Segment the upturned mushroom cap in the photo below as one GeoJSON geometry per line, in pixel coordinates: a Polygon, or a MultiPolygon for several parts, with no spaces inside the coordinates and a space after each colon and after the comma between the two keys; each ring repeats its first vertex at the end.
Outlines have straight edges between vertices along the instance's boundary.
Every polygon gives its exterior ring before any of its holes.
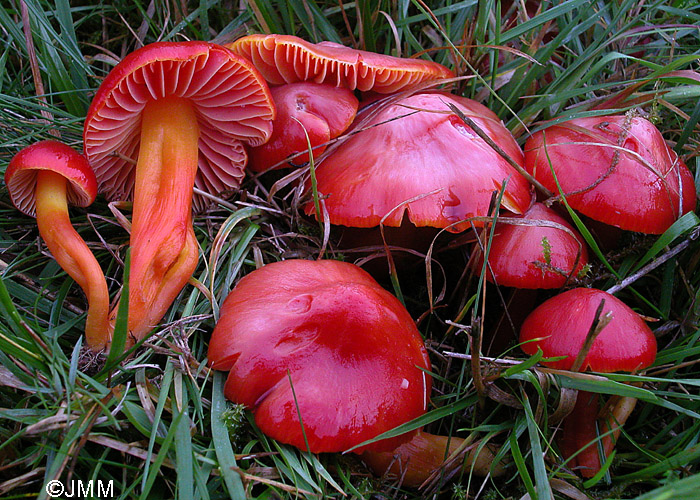
{"type": "MultiPolygon", "coordinates": [[[[273,123],[273,130],[270,140],[266,143],[250,150],[250,169],[257,172],[265,171],[271,168],[282,168],[288,165],[283,161],[291,155],[308,150],[307,135],[315,158],[325,151],[327,142],[343,133],[351,124],[356,114],[359,103],[353,92],[347,89],[326,84],[319,84],[308,82],[300,82],[274,87],[270,91],[278,113],[273,123]]],[[[291,163],[299,165],[309,161],[309,154],[301,154],[290,159],[291,163]]]]}
{"type": "MultiPolygon", "coordinates": [[[[423,414],[431,387],[430,364],[423,342],[410,315],[395,297],[378,285],[366,272],[351,264],[335,261],[288,260],[266,265],[243,278],[225,300],[209,346],[209,364],[213,369],[230,371],[225,387],[225,395],[233,401],[245,405],[254,412],[257,425],[268,436],[306,451],[305,439],[299,419],[300,414],[311,453],[337,452],[346,450],[423,414]]],[[[364,449],[389,450],[412,436],[408,434],[372,444],[364,449]]]]}
{"type": "Polygon", "coordinates": [[[544,363],[553,368],[567,370],[571,368],[583,345],[602,298],[606,300],[602,313],[612,312],[612,320],[602,330],[595,339],[580,369],[606,373],[618,371],[634,372],[649,366],[654,362],[657,349],[656,340],[651,330],[641,317],[619,299],[601,290],[584,288],[576,288],[558,295],[544,302],[528,316],[522,326],[520,334],[521,348],[529,355],[535,354],[538,348],[542,349],[545,357],[567,356],[563,359],[544,363]]]}
{"type": "Polygon", "coordinates": [[[170,97],[188,98],[194,105],[200,130],[199,147],[199,169],[195,183],[198,188],[213,194],[239,187],[247,157],[243,143],[253,146],[261,145],[270,137],[275,113],[269,91],[262,77],[250,62],[221,46],[199,41],[185,42],[161,42],[148,45],[130,54],[113,69],[101,85],[88,111],[84,131],[85,153],[98,178],[99,190],[110,200],[132,199],[135,175],[134,169],[140,141],[141,113],[149,101],[170,97]]]}
{"type": "MultiPolygon", "coordinates": [[[[583,239],[573,227],[553,210],[540,203],[535,203],[523,215],[521,219],[526,225],[502,223],[498,225],[490,246],[489,259],[490,268],[486,272],[486,279],[497,284],[510,287],[533,289],[556,288],[564,286],[569,275],[576,276],[588,261],[587,247],[583,239]],[[572,234],[555,227],[547,223],[555,223],[569,230],[572,234]]],[[[483,265],[483,252],[474,268],[480,271],[483,265]]]]}
{"type": "Polygon", "coordinates": [[[97,184],[95,176],[86,159],[72,148],[60,142],[51,140],[45,140],[33,144],[23,149],[15,155],[8,165],[5,174],[5,182],[14,206],[27,215],[36,217],[36,177],[38,172],[46,170],[55,172],[65,177],[68,181],[67,198],[69,204],[80,206],[88,206],[95,200],[97,192],[97,184]]]}
{"type": "Polygon", "coordinates": [[[592,219],[627,230],[655,234],[663,233],[677,218],[695,208],[696,194],[692,175],[684,163],[666,143],[657,128],[647,120],[639,117],[606,116],[574,119],[550,127],[533,135],[525,144],[525,167],[537,180],[554,193],[558,191],[550,166],[550,162],[569,204],[592,219]]]}
{"type": "Polygon", "coordinates": [[[324,42],[313,44],[295,36],[273,34],[269,35],[255,34],[241,38],[226,47],[252,61],[267,81],[274,85],[304,81],[312,81],[316,83],[326,83],[351,90],[372,91],[385,94],[393,93],[431,81],[454,77],[454,73],[440,64],[424,60],[399,58],[353,49],[331,42],[324,42]]]}
{"type": "MultiPolygon", "coordinates": [[[[514,213],[523,213],[531,203],[531,188],[526,180],[456,115],[450,112],[447,103],[452,103],[473,120],[516,162],[522,163],[522,152],[512,136],[493,112],[475,101],[445,93],[419,93],[394,102],[364,121],[359,114],[352,135],[317,166],[316,173],[318,192],[327,197],[324,201],[331,223],[353,227],[373,227],[379,225],[382,218],[391,213],[384,221],[385,226],[399,226],[406,210],[410,221],[416,226],[447,227],[454,233],[470,228],[468,222],[454,224],[470,217],[487,215],[492,193],[499,190],[507,178],[508,182],[502,201],[503,207],[514,213]]],[[[314,213],[313,203],[305,207],[306,214],[314,213]]]]}

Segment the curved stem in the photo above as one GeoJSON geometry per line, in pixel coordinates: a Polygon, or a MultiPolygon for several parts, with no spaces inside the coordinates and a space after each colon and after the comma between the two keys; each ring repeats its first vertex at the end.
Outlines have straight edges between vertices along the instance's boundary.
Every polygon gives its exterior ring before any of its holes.
{"type": "Polygon", "coordinates": [[[621,428],[627,420],[633,411],[637,403],[637,399],[633,397],[623,396],[613,396],[614,399],[610,401],[606,406],[611,405],[610,411],[603,414],[599,419],[600,430],[601,434],[605,433],[612,432],[603,436],[602,439],[603,447],[606,457],[612,452],[621,432],[621,428]]]}
{"type": "Polygon", "coordinates": [[[163,317],[196,268],[198,257],[198,247],[191,221],[191,204],[195,176],[198,165],[198,147],[199,131],[196,114],[191,103],[187,99],[169,98],[148,102],[142,114],[141,139],[135,182],[131,238],[131,260],[128,327],[129,331],[129,344],[144,338],[163,317]]]}
{"type": "Polygon", "coordinates": [[[109,310],[109,298],[107,284],[102,270],[95,258],[83,239],[74,229],[69,218],[67,202],[67,182],[64,176],[48,170],[41,170],[37,176],[36,200],[37,222],[40,233],[57,262],[78,284],[87,296],[88,308],[85,331],[88,346],[94,351],[104,349],[111,337],[108,318],[109,310]]]}
{"type": "Polygon", "coordinates": [[[501,463],[494,464],[495,452],[488,444],[479,450],[479,443],[472,444],[467,453],[468,445],[464,439],[430,434],[419,430],[412,439],[390,452],[375,452],[367,451],[362,454],[362,459],[376,475],[391,475],[397,477],[403,486],[418,487],[430,479],[443,467],[447,471],[457,472],[461,469],[479,476],[486,477],[489,473],[493,477],[498,477],[506,471],[501,463]]]}

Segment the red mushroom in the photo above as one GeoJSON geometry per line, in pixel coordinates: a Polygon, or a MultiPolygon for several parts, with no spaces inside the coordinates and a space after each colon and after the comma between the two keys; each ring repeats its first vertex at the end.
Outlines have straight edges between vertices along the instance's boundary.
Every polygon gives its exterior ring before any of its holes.
{"type": "Polygon", "coordinates": [[[87,296],[88,308],[85,331],[88,344],[96,348],[104,347],[102,340],[108,327],[109,299],[108,290],[104,275],[93,254],[71,224],[68,211],[68,203],[83,207],[92,204],[97,194],[97,183],[94,174],[85,158],[70,147],[57,141],[48,140],[39,142],[25,148],[13,157],[5,171],[5,182],[13,204],[26,215],[36,216],[39,231],[56,261],[78,284],[87,296]]]}
{"type": "MultiPolygon", "coordinates": [[[[243,278],[225,300],[209,346],[209,364],[213,369],[230,371],[224,390],[226,397],[251,409],[258,427],[266,434],[282,442],[316,453],[344,451],[423,414],[431,388],[430,363],[421,337],[410,315],[395,297],[381,287],[365,272],[352,264],[335,261],[288,260],[266,265],[243,278]]],[[[388,450],[409,439],[412,432],[355,449],[359,453],[365,449],[388,450]]]]}
{"type": "Polygon", "coordinates": [[[196,184],[210,192],[238,187],[246,160],[243,142],[254,146],[265,142],[270,136],[274,109],[266,84],[250,63],[223,47],[203,42],[163,43],[148,45],[132,53],[111,71],[96,94],[85,121],[84,138],[86,156],[95,170],[101,190],[110,199],[134,199],[131,238],[131,260],[128,328],[131,342],[142,338],[156,325],[192,274],[198,259],[198,246],[191,223],[192,188],[196,184]],[[129,162],[129,158],[137,159],[136,166],[129,162]]]}
{"type": "Polygon", "coordinates": [[[525,168],[549,190],[558,193],[552,169],[570,206],[593,219],[626,230],[655,234],[661,234],[680,216],[695,209],[696,197],[693,176],[684,163],[666,143],[656,127],[647,120],[639,117],[615,116],[603,116],[574,119],[554,125],[534,134],[525,144],[525,168]]]}
{"type": "Polygon", "coordinates": [[[273,131],[270,139],[266,144],[250,149],[250,169],[257,172],[262,172],[272,168],[283,168],[288,157],[295,155],[289,161],[294,164],[302,164],[309,161],[308,153],[295,154],[308,151],[309,143],[316,158],[326,150],[326,143],[342,134],[351,124],[357,112],[358,100],[350,90],[325,84],[319,84],[308,82],[299,82],[272,88],[270,92],[277,110],[277,115],[273,123],[273,131]]]}
{"type": "MultiPolygon", "coordinates": [[[[382,94],[393,93],[433,81],[454,77],[454,73],[445,67],[430,61],[392,57],[353,49],[332,42],[310,43],[291,35],[257,35],[245,36],[227,46],[233,51],[251,60],[268,82],[281,87],[273,87],[272,91],[278,110],[273,137],[269,143],[251,152],[251,169],[262,172],[290,155],[307,149],[306,139],[301,126],[293,120],[299,119],[308,132],[316,156],[321,154],[325,148],[316,147],[339,135],[349,127],[359,105],[351,91],[358,90],[382,94]]],[[[302,155],[295,163],[308,162],[308,155],[302,155]]]]}
{"type": "MultiPolygon", "coordinates": [[[[521,218],[513,219],[513,223],[499,223],[491,243],[489,254],[489,267],[486,271],[486,279],[500,285],[517,288],[536,289],[557,288],[563,286],[569,277],[576,277],[588,260],[587,249],[584,240],[573,227],[553,210],[540,203],[534,203],[521,218]],[[522,220],[522,224],[515,224],[522,220]],[[568,232],[560,227],[567,228],[568,232]]],[[[481,270],[483,263],[483,252],[474,268],[481,270]]]]}
{"type": "MultiPolygon", "coordinates": [[[[595,338],[579,369],[606,373],[620,371],[636,372],[654,363],[657,349],[655,337],[641,317],[620,300],[604,291],[594,289],[576,288],[553,297],[534,310],[523,323],[520,336],[521,348],[531,356],[541,349],[546,357],[564,357],[559,360],[544,362],[549,367],[566,370],[571,369],[583,346],[602,300],[604,304],[601,317],[609,313],[611,319],[595,338]]],[[[598,395],[580,391],[573,411],[564,421],[560,443],[563,455],[567,458],[582,449],[570,462],[570,466],[580,468],[580,473],[585,477],[592,477],[601,467],[596,445],[596,422],[599,412],[598,395]]],[[[612,410],[611,414],[600,419],[604,424],[601,433],[612,428],[613,434],[602,438],[606,456],[610,453],[619,434],[619,426],[623,425],[634,407],[635,399],[623,397],[612,410]]]]}
{"type": "MultiPolygon", "coordinates": [[[[506,310],[491,333],[487,349],[495,353],[507,348],[525,318],[532,310],[537,302],[538,290],[557,288],[573,283],[588,262],[587,248],[583,239],[567,221],[553,210],[540,203],[535,203],[520,217],[505,217],[509,222],[498,222],[495,233],[492,239],[488,256],[489,265],[485,271],[485,279],[501,286],[511,287],[505,306],[506,310]]],[[[476,273],[482,273],[484,257],[481,246],[485,249],[488,242],[488,232],[482,238],[482,242],[474,245],[477,250],[473,268],[476,273]]]]}
{"type": "MultiPolygon", "coordinates": [[[[327,197],[324,201],[331,223],[354,227],[375,227],[384,219],[384,225],[399,227],[406,210],[409,219],[415,226],[447,227],[449,231],[458,232],[470,227],[469,222],[459,222],[471,217],[487,215],[492,194],[508,181],[502,200],[503,207],[517,214],[523,213],[531,203],[530,184],[493,149],[473,132],[458,116],[449,111],[448,103],[453,104],[470,117],[516,162],[522,163],[522,152],[512,136],[493,112],[473,100],[438,92],[418,94],[398,100],[365,120],[356,120],[355,133],[319,164],[316,173],[319,193],[327,197]]],[[[305,209],[308,215],[314,212],[314,204],[308,204],[305,209]]]]}
{"type": "Polygon", "coordinates": [[[255,34],[240,38],[227,46],[236,53],[250,59],[267,81],[274,85],[304,81],[329,84],[353,90],[370,91],[385,94],[393,93],[431,81],[454,77],[454,73],[440,64],[424,60],[399,58],[353,49],[331,42],[324,42],[313,44],[291,35],[267,35],[255,34]]]}

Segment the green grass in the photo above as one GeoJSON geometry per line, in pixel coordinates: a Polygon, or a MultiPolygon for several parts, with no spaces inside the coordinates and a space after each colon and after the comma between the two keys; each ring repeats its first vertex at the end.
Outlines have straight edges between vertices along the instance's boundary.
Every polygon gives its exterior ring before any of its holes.
{"type": "MultiPolygon", "coordinates": [[[[221,207],[195,218],[195,231],[202,250],[196,277],[208,293],[187,285],[152,338],[129,359],[106,370],[81,349],[85,301],[80,291],[42,247],[34,221],[13,209],[4,185],[0,187],[0,498],[46,498],[43,485],[51,479],[112,481],[115,498],[179,498],[183,499],[252,498],[467,498],[549,498],[637,498],[641,499],[696,498],[700,457],[700,337],[700,244],[695,239],[700,221],[690,214],[659,238],[624,234],[620,252],[599,252],[588,283],[604,290],[683,243],[682,251],[617,294],[639,312],[654,318],[660,349],[656,364],[644,374],[576,377],[539,370],[509,340],[500,351],[483,354],[520,360],[521,364],[480,365],[499,391],[486,398],[478,396],[469,360],[439,355],[445,350],[470,355],[467,328],[450,327],[445,321],[489,328],[502,308],[496,292],[469,279],[439,295],[440,276],[430,294],[425,279],[399,273],[393,281],[415,318],[431,309],[420,326],[430,348],[436,376],[431,409],[422,421],[432,432],[491,439],[509,464],[507,476],[487,481],[465,474],[430,491],[405,490],[371,476],[352,454],[312,456],[272,441],[258,431],[250,417],[222,398],[222,376],[206,369],[207,343],[222,301],[237,280],[260,264],[292,256],[316,256],[324,245],[317,226],[296,218],[288,187],[267,203],[266,192],[278,178],[273,174],[244,184],[250,206],[221,207]],[[559,406],[561,389],[580,389],[610,395],[635,394],[641,401],[627,425],[609,469],[594,480],[584,482],[563,468],[552,437],[556,427],[549,420],[559,406]]],[[[544,1],[539,12],[524,13],[521,3],[499,5],[498,1],[359,0],[352,2],[251,0],[247,2],[134,2],[123,0],[108,3],[26,0],[36,60],[29,53],[19,0],[7,0],[0,8],[0,173],[18,149],[57,133],[63,141],[81,150],[82,122],[96,87],[119,59],[145,42],[191,39],[228,41],[247,32],[291,33],[312,41],[330,40],[384,53],[419,54],[476,77],[458,82],[455,92],[481,101],[495,111],[522,143],[529,133],[546,127],[545,120],[601,114],[594,106],[610,101],[621,112],[639,106],[652,120],[700,178],[700,5],[693,0],[544,1]],[[45,94],[38,96],[31,65],[37,66],[45,94]]],[[[96,254],[113,294],[121,287],[128,238],[105,201],[100,199],[89,208],[72,212],[74,223],[96,254]]],[[[433,255],[450,273],[465,266],[466,250],[433,255]]],[[[338,255],[332,241],[328,255],[338,255]]],[[[599,246],[589,233],[591,247],[599,246]]]]}

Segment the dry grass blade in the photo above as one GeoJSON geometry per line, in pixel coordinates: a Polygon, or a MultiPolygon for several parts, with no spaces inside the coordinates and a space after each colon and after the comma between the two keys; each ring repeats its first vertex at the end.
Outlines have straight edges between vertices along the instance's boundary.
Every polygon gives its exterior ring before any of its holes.
{"type": "Polygon", "coordinates": [[[23,486],[34,483],[39,480],[45,471],[45,468],[39,467],[26,473],[0,483],[0,495],[3,495],[23,486]]]}
{"type": "Polygon", "coordinates": [[[591,500],[591,497],[588,496],[568,482],[557,478],[551,478],[550,483],[552,489],[574,500],[591,500]]]}
{"type": "MultiPolygon", "coordinates": [[[[143,460],[150,459],[151,463],[156,461],[156,457],[152,455],[149,455],[148,451],[135,445],[122,442],[116,439],[101,435],[95,434],[90,434],[87,439],[91,442],[120,452],[143,460]]],[[[163,465],[171,469],[175,469],[175,465],[167,458],[163,461],[163,465]]]]}
{"type": "Polygon", "coordinates": [[[605,299],[601,299],[600,303],[596,310],[595,315],[580,351],[579,351],[575,360],[571,367],[571,371],[576,372],[580,371],[581,368],[586,357],[596,338],[605,327],[612,321],[613,317],[610,311],[603,313],[603,311],[605,304],[605,299]]]}
{"type": "Polygon", "coordinates": [[[697,240],[700,235],[700,228],[696,228],[687,238],[687,239],[680,243],[634,273],[624,279],[619,283],[605,290],[610,294],[614,294],[622,290],[639,279],[647,275],[652,271],[682,252],[690,246],[693,241],[697,240]]]}
{"type": "Polygon", "coordinates": [[[20,390],[28,390],[28,388],[23,384],[21,380],[14,375],[11,371],[4,366],[0,365],[0,385],[20,390]]]}
{"type": "Polygon", "coordinates": [[[450,109],[454,113],[482,139],[514,168],[518,173],[524,177],[543,194],[548,197],[553,197],[552,193],[516,162],[481,129],[471,118],[467,116],[453,104],[449,103],[445,103],[450,109]]]}
{"type": "Polygon", "coordinates": [[[289,485],[270,479],[246,473],[246,472],[238,468],[232,468],[235,472],[239,473],[242,479],[246,482],[255,482],[273,486],[291,494],[298,495],[300,494],[318,498],[322,498],[320,494],[293,487],[289,485]]]}
{"type": "Polygon", "coordinates": [[[552,425],[556,425],[572,412],[576,402],[578,391],[568,388],[561,388],[559,402],[554,412],[549,416],[549,420],[552,425]]]}

